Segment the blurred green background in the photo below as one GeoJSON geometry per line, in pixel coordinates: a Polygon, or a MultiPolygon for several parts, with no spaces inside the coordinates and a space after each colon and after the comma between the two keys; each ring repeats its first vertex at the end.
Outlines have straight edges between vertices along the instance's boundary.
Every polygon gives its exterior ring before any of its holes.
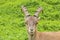
{"type": "Polygon", "coordinates": [[[42,14],[38,14],[40,15],[38,16],[42,18],[39,20],[39,22],[37,26],[37,30],[41,32],[45,32],[44,31],[48,32],[52,31],[50,32],[56,31],[60,31],[60,0],[0,0],[0,40],[27,40],[28,36],[27,38],[27,34],[26,27],[24,21],[24,14],[21,10],[21,6],[24,5],[26,6],[31,15],[33,15],[38,7],[41,6],[43,8],[43,12],[40,13],[42,14]]]}

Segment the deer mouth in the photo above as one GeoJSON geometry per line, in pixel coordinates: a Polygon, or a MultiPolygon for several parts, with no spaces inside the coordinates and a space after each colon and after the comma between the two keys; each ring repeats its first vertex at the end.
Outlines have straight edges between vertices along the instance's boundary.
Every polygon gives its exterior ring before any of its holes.
{"type": "Polygon", "coordinates": [[[30,31],[29,34],[32,35],[34,34],[34,31],[30,31]]]}
{"type": "Polygon", "coordinates": [[[31,33],[34,33],[32,30],[31,33]]]}

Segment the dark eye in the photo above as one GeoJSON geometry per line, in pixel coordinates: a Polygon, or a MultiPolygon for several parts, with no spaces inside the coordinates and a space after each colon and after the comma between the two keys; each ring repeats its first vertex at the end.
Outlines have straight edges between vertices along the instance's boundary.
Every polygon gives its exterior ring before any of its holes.
{"type": "Polygon", "coordinates": [[[38,24],[37,21],[36,24],[38,24]]]}
{"type": "Polygon", "coordinates": [[[25,16],[27,17],[31,16],[29,15],[25,16]]]}
{"type": "Polygon", "coordinates": [[[34,17],[37,17],[38,18],[35,14],[34,17]]]}
{"type": "Polygon", "coordinates": [[[28,24],[26,21],[25,24],[28,24]]]}

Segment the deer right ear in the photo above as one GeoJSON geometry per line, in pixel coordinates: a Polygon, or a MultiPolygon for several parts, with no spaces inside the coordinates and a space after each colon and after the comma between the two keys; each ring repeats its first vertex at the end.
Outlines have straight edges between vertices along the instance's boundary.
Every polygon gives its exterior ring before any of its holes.
{"type": "Polygon", "coordinates": [[[25,8],[25,6],[21,6],[23,13],[24,11],[25,16],[31,15],[28,13],[26,6],[25,8]]]}

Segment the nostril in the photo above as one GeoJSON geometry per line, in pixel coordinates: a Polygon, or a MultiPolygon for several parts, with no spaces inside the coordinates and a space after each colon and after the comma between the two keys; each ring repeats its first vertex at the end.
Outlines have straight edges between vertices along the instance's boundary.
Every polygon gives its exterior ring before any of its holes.
{"type": "Polygon", "coordinates": [[[33,29],[30,30],[33,31],[33,29]]]}

